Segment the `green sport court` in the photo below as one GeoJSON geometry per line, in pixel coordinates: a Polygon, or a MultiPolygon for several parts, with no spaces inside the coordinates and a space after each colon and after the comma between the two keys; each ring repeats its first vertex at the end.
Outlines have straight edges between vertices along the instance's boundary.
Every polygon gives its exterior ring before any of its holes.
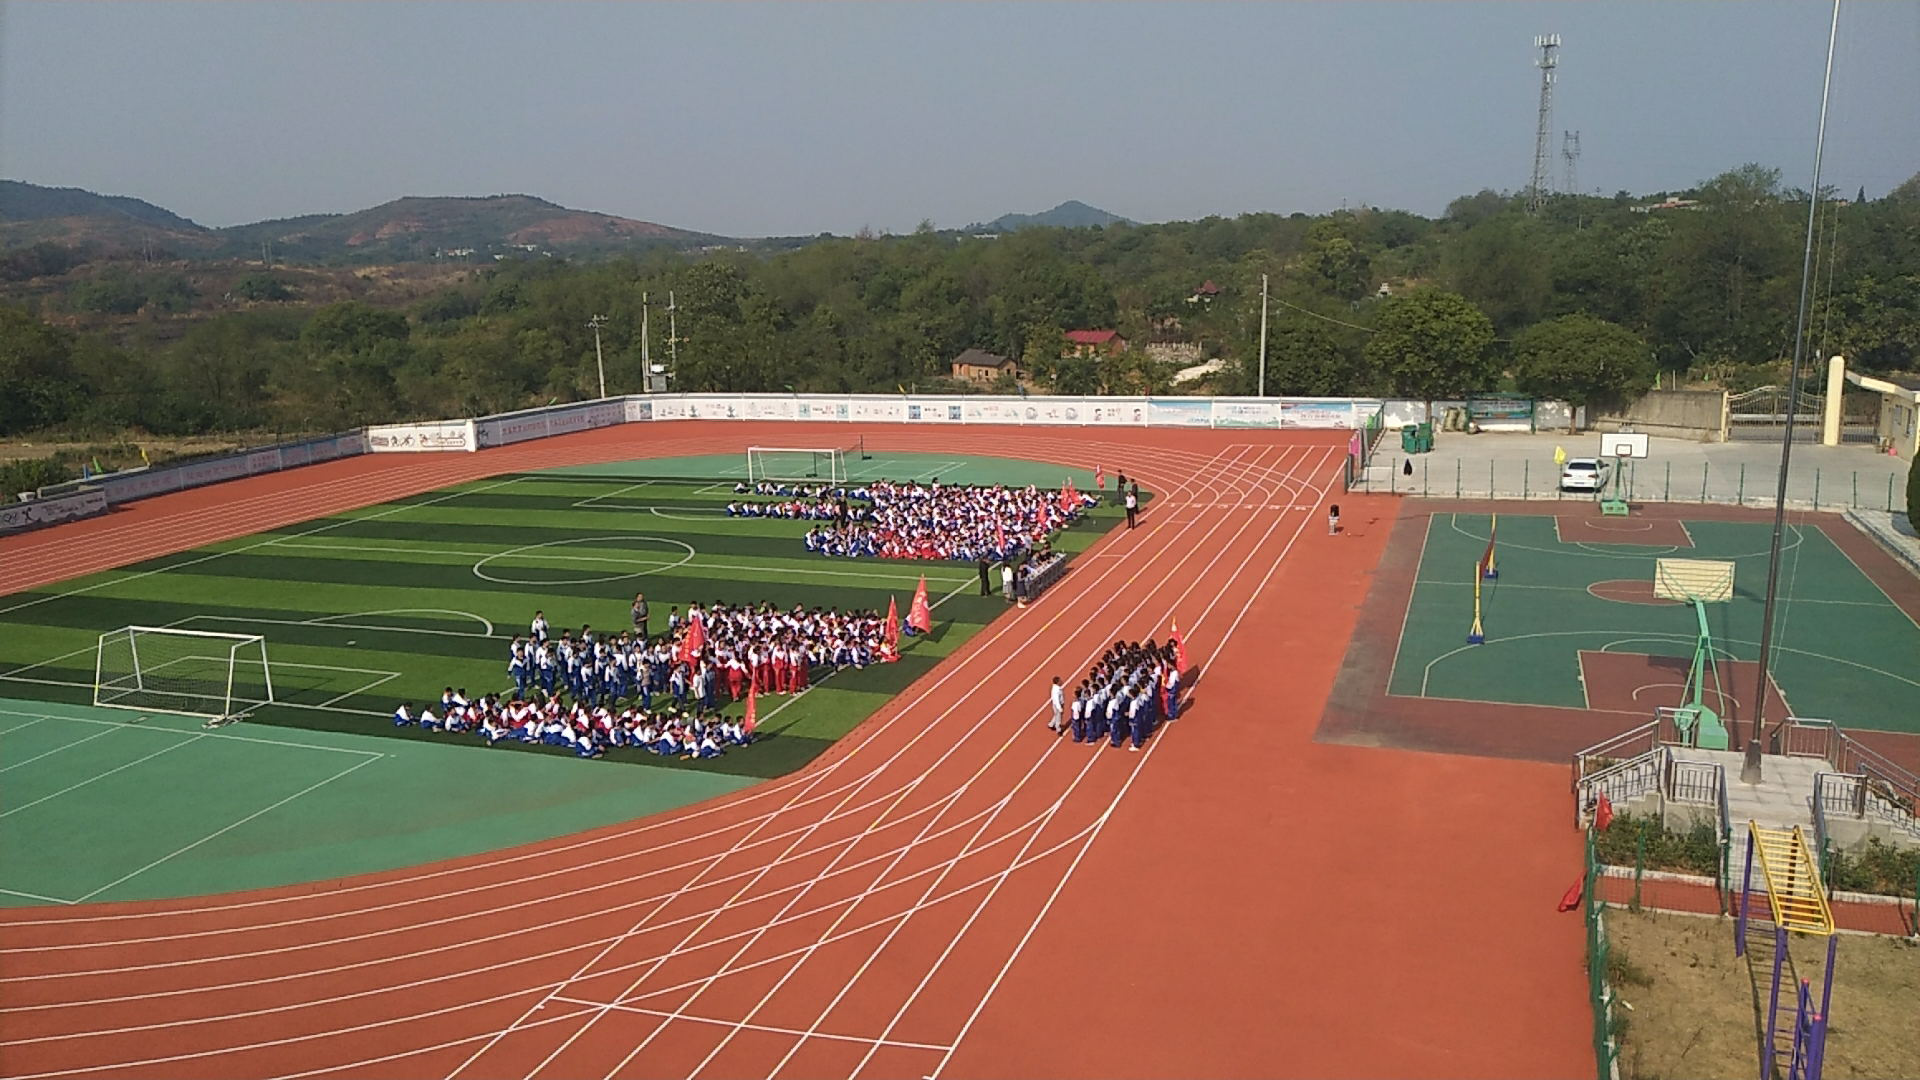
{"type": "MultiPolygon", "coordinates": [[[[1488,544],[1493,518],[1487,513],[1434,512],[1426,521],[1417,568],[1386,687],[1389,696],[1632,712],[1650,719],[1654,706],[1678,703],[1699,628],[1692,606],[1652,595],[1658,557],[1731,561],[1736,568],[1731,601],[1705,605],[1729,706],[1736,714],[1754,694],[1771,521],[1649,517],[1601,518],[1590,510],[1578,514],[1499,513],[1497,531],[1497,580],[1481,584],[1485,644],[1468,644],[1477,562],[1488,544]]],[[[1920,688],[1920,625],[1822,528],[1795,514],[1784,535],[1773,640],[1771,720],[1784,713],[1834,721],[1846,728],[1920,735],[1920,714],[1911,707],[1920,688]]]]}
{"type": "MultiPolygon", "coordinates": [[[[810,522],[726,517],[744,455],[645,460],[502,475],[0,597],[0,904],[147,899],[289,883],[392,868],[562,835],[714,797],[803,766],[1006,609],[1001,596],[980,597],[972,564],[819,557],[800,547],[810,522]],[[542,609],[554,628],[628,627],[630,600],[644,590],[658,632],[671,609],[697,601],[884,610],[896,598],[903,615],[923,573],[934,609],[934,632],[903,640],[900,662],[821,676],[804,695],[760,697],[759,742],[708,762],[686,762],[626,749],[589,762],[561,750],[393,727],[389,718],[397,703],[434,701],[448,684],[477,693],[507,689],[506,645],[542,609]],[[98,635],[126,624],[265,636],[277,700],[240,723],[209,730],[193,718],[91,706],[98,635]]],[[[846,459],[848,479],[912,479],[1094,489],[1091,472],[1007,458],[895,454],[846,459]]],[[[1104,506],[1054,540],[1071,558],[1125,517],[1104,506]]]]}

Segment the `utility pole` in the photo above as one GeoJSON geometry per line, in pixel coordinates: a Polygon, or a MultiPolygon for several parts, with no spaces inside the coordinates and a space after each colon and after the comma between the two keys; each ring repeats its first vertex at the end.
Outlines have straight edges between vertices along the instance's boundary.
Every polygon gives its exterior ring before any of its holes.
{"type": "Polygon", "coordinates": [[[669,334],[670,354],[670,365],[669,378],[677,373],[677,307],[674,296],[674,292],[670,289],[669,296],[669,303],[667,308],[670,322],[669,334]]]}
{"type": "Polygon", "coordinates": [[[1257,397],[1265,397],[1265,382],[1268,330],[1268,275],[1262,273],[1262,298],[1259,367],[1257,397]]]}
{"type": "Polygon", "coordinates": [[[607,396],[604,372],[604,364],[601,346],[601,327],[607,320],[607,316],[596,314],[590,318],[588,324],[593,330],[595,339],[599,389],[599,398],[603,399],[607,396]]]}
{"type": "Polygon", "coordinates": [[[641,345],[643,377],[643,391],[651,392],[653,388],[652,380],[653,376],[650,355],[649,297],[647,293],[643,292],[642,340],[641,345]]]}
{"type": "Polygon", "coordinates": [[[1550,173],[1549,169],[1552,96],[1557,64],[1557,53],[1562,41],[1558,34],[1536,36],[1534,43],[1541,55],[1535,62],[1541,71],[1541,79],[1533,166],[1527,193],[1527,212],[1536,214],[1545,202],[1550,186],[1550,173]]]}

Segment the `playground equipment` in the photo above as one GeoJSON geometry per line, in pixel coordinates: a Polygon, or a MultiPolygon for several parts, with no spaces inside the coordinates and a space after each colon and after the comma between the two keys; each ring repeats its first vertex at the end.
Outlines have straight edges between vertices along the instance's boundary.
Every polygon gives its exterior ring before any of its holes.
{"type": "Polygon", "coordinates": [[[1735,929],[1735,954],[1746,959],[1756,991],[1765,991],[1766,1010],[1759,1050],[1759,1080],[1821,1080],[1837,944],[1834,924],[1822,885],[1816,856],[1798,825],[1790,831],[1764,828],[1750,820],[1745,864],[1735,929]],[[1794,933],[1824,938],[1824,953],[1818,969],[1817,1009],[1814,979],[1799,976],[1792,952],[1794,933]],[[1753,912],[1756,865],[1764,883],[1767,904],[1763,913],[1753,912]]]}
{"type": "Polygon", "coordinates": [[[1697,621],[1697,632],[1682,705],[1675,712],[1675,720],[1686,744],[1706,749],[1724,750],[1729,748],[1729,735],[1717,710],[1706,702],[1707,682],[1711,678],[1715,703],[1726,701],[1705,606],[1732,600],[1735,564],[1731,561],[1658,558],[1653,589],[1655,596],[1691,604],[1697,621]]]}
{"type": "Polygon", "coordinates": [[[1603,516],[1630,516],[1629,500],[1633,494],[1632,474],[1632,462],[1649,457],[1649,436],[1637,433],[1611,433],[1602,436],[1601,458],[1614,458],[1614,466],[1608,488],[1601,493],[1600,504],[1603,516]]]}
{"type": "Polygon", "coordinates": [[[1496,561],[1497,513],[1491,516],[1490,532],[1487,545],[1481,557],[1477,560],[1474,573],[1473,612],[1473,621],[1467,640],[1470,645],[1484,643],[1485,637],[1482,621],[1482,582],[1499,579],[1496,561]]]}

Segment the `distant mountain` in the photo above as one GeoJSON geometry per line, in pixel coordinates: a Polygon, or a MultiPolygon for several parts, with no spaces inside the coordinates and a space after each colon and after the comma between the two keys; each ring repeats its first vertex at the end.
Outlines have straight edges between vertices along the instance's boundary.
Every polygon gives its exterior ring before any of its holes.
{"type": "Polygon", "coordinates": [[[267,246],[276,260],[379,262],[546,252],[565,255],[653,246],[690,247],[729,242],[721,237],[601,213],[573,210],[526,194],[473,197],[407,197],[355,213],[307,215],[211,230],[142,200],[0,180],[0,249],[43,241],[130,250],[161,245],[179,256],[257,255],[267,246]]]}
{"type": "Polygon", "coordinates": [[[968,231],[983,232],[1009,232],[1031,227],[1077,228],[1121,224],[1136,224],[1130,220],[1075,200],[1068,200],[1049,210],[1036,214],[1009,213],[988,223],[971,227],[968,231]]]}

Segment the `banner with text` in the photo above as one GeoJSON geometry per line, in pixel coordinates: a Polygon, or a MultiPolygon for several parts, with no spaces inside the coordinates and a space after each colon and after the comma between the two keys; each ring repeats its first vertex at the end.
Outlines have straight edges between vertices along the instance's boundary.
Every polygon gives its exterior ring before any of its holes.
{"type": "Polygon", "coordinates": [[[474,419],[436,422],[372,426],[367,429],[368,447],[372,453],[413,452],[476,451],[479,447],[474,419]]]}
{"type": "Polygon", "coordinates": [[[105,492],[98,490],[88,490],[57,497],[12,503],[0,506],[0,534],[7,534],[47,525],[94,516],[105,512],[109,505],[105,492]]]}

